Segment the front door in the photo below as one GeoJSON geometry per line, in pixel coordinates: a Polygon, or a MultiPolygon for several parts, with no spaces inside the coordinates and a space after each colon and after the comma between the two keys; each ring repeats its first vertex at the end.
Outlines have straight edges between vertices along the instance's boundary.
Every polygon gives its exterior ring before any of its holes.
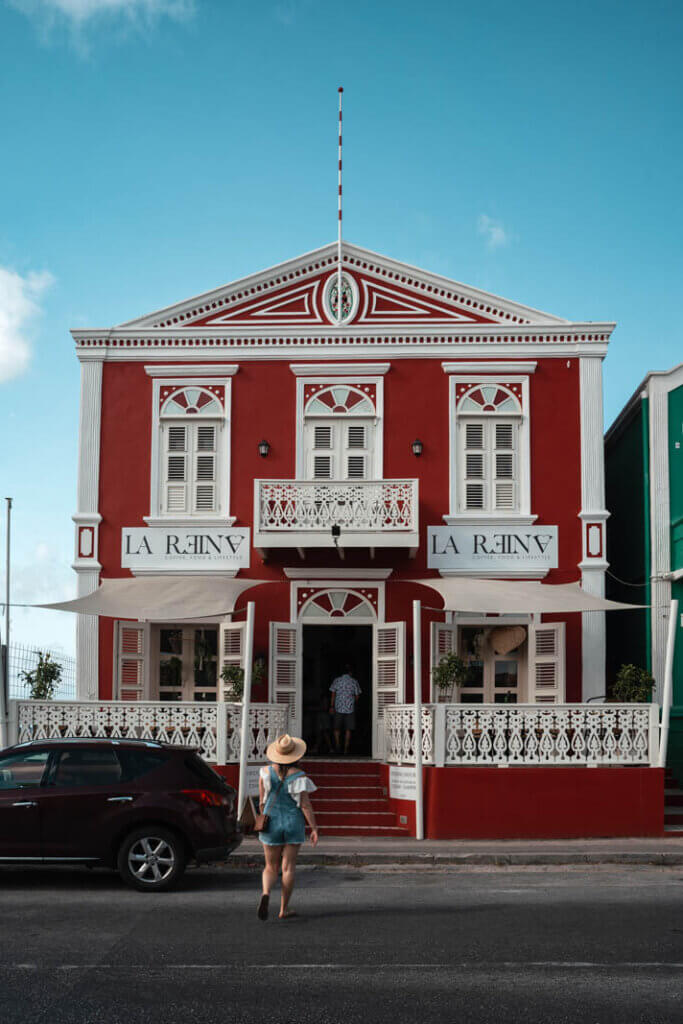
{"type": "Polygon", "coordinates": [[[0,758],[0,859],[24,858],[41,859],[40,839],[40,800],[42,792],[41,783],[46,769],[49,751],[24,750],[11,753],[0,758]]]}
{"type": "Polygon", "coordinates": [[[357,756],[371,756],[372,750],[372,625],[316,625],[303,625],[302,634],[302,734],[312,754],[324,755],[335,752],[335,731],[340,733],[340,741],[343,746],[347,724],[351,729],[350,753],[357,756]],[[331,696],[330,687],[335,679],[347,672],[358,681],[361,691],[351,719],[335,721],[330,715],[331,696]]]}

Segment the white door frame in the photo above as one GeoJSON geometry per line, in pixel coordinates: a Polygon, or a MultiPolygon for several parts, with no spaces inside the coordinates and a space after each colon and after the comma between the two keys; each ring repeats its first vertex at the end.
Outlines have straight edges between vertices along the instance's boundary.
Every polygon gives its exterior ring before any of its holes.
{"type": "MultiPolygon", "coordinates": [[[[527,703],[530,698],[530,685],[529,670],[530,660],[529,653],[532,619],[532,615],[512,615],[490,616],[454,614],[452,625],[458,628],[459,639],[463,628],[472,627],[496,628],[502,626],[523,625],[527,629],[526,650],[523,656],[519,656],[519,650],[510,652],[511,656],[509,660],[517,660],[519,673],[517,691],[519,703],[527,703]]],[[[493,655],[491,661],[504,660],[506,656],[493,655]]],[[[484,672],[484,689],[486,689],[486,662],[484,672]]]]}

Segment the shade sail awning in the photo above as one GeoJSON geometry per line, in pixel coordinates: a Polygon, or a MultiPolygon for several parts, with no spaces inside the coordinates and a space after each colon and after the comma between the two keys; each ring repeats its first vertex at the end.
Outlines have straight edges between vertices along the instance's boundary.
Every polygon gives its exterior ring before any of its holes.
{"type": "Polygon", "coordinates": [[[406,581],[430,588],[438,593],[443,602],[443,610],[462,612],[503,614],[542,613],[564,613],[636,609],[644,606],[611,601],[584,591],[578,583],[552,585],[533,581],[511,581],[482,579],[467,577],[417,579],[406,581]]]}
{"type": "Polygon", "coordinates": [[[165,575],[103,580],[97,590],[87,595],[69,601],[38,605],[34,607],[118,618],[159,621],[192,619],[227,614],[233,611],[238,598],[244,591],[269,581],[230,577],[178,576],[165,575]]]}

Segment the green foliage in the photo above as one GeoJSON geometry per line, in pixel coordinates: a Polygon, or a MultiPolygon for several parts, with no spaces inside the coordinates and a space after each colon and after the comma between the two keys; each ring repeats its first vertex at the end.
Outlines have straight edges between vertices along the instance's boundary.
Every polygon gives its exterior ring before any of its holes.
{"type": "MultiPolygon", "coordinates": [[[[237,701],[242,699],[244,692],[244,669],[238,665],[232,664],[224,666],[221,672],[221,677],[226,686],[231,692],[232,697],[237,701]]],[[[252,669],[252,685],[262,682],[265,676],[265,660],[260,658],[254,661],[252,669]]]]}
{"type": "Polygon", "coordinates": [[[656,682],[647,670],[632,664],[627,664],[620,667],[615,681],[612,687],[612,698],[618,701],[626,703],[647,703],[650,699],[656,682]]]}
{"type": "Polygon", "coordinates": [[[454,685],[459,686],[463,684],[467,676],[467,664],[460,656],[455,653],[449,653],[441,658],[438,664],[432,670],[432,676],[434,683],[439,690],[444,691],[450,690],[454,685]]]}
{"type": "Polygon", "coordinates": [[[62,676],[62,667],[59,663],[52,660],[49,652],[43,653],[38,651],[38,665],[31,671],[21,671],[20,674],[29,687],[30,699],[37,700],[52,700],[62,676]]]}

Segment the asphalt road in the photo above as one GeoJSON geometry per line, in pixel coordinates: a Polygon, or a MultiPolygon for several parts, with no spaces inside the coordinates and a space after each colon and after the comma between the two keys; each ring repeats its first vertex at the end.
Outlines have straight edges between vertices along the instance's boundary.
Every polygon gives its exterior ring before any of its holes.
{"type": "Polygon", "coordinates": [[[255,916],[258,874],[236,869],[204,869],[187,874],[182,890],[154,897],[123,889],[115,875],[78,869],[33,870],[0,868],[0,1021],[4,1024],[180,1024],[314,1022],[318,1024],[475,1022],[669,1024],[683,1020],[683,868],[415,869],[397,872],[332,868],[301,868],[295,902],[298,919],[260,923],[255,916]]]}

